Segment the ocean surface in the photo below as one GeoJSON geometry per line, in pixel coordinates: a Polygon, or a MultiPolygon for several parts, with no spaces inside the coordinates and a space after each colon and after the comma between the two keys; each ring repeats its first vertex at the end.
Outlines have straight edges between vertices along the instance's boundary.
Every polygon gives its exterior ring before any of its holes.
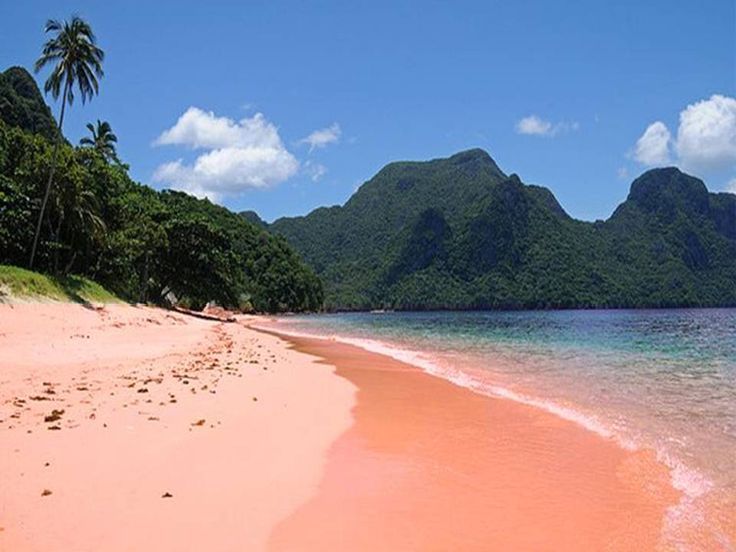
{"type": "Polygon", "coordinates": [[[280,328],[296,334],[329,337],[391,356],[480,393],[529,404],[569,420],[633,450],[649,449],[669,467],[673,486],[682,492],[682,500],[669,512],[666,525],[672,539],[680,532],[706,532],[727,550],[734,550],[732,523],[736,512],[736,309],[693,309],[689,310],[619,310],[487,312],[362,313],[286,317],[280,320],[280,328]]]}

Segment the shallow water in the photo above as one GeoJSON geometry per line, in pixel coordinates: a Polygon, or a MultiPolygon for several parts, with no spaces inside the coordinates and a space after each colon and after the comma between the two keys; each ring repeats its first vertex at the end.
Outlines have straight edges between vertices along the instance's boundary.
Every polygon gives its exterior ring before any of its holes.
{"type": "Polygon", "coordinates": [[[574,311],[348,314],[291,317],[281,321],[293,332],[333,337],[416,364],[425,370],[485,394],[500,396],[543,408],[631,449],[651,449],[670,467],[673,485],[684,493],[682,501],[669,512],[665,525],[670,543],[692,542],[692,534],[707,535],[708,542],[719,542],[727,551],[733,547],[736,483],[736,308],[653,311],[574,311]]]}

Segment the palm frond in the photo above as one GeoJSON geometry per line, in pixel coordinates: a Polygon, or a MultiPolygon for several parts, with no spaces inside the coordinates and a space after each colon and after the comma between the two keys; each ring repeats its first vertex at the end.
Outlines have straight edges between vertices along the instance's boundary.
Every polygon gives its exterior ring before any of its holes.
{"type": "Polygon", "coordinates": [[[45,26],[45,32],[52,35],[43,46],[41,55],[34,65],[36,73],[48,65],[54,66],[43,88],[57,100],[67,82],[67,103],[72,104],[75,98],[75,86],[84,104],[100,91],[98,79],[103,76],[102,62],[104,61],[104,51],[96,45],[96,38],[90,25],[79,16],[74,15],[69,21],[48,20],[45,26]]]}

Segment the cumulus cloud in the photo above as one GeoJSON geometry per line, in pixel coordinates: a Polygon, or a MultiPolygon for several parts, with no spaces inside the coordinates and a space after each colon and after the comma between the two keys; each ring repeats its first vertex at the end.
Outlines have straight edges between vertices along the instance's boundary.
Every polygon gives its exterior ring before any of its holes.
{"type": "MultiPolygon", "coordinates": [[[[643,165],[652,166],[674,163],[687,171],[719,177],[736,168],[736,98],[715,94],[708,99],[702,100],[689,105],[680,112],[677,133],[674,139],[665,124],[660,121],[651,124],[637,142],[632,156],[643,165]],[[672,152],[674,159],[670,156],[672,152]]],[[[736,193],[736,177],[727,183],[727,190],[736,193]]]]}
{"type": "Polygon", "coordinates": [[[568,122],[564,121],[555,123],[545,120],[535,115],[530,115],[518,121],[516,125],[516,132],[525,135],[543,136],[552,137],[563,132],[575,131],[579,129],[579,123],[575,122],[568,122]]]}
{"type": "Polygon", "coordinates": [[[717,170],[726,168],[736,165],[736,99],[720,95],[713,95],[708,99],[697,102],[686,107],[680,114],[679,125],[675,147],[681,163],[683,167],[695,170],[717,170]]]}
{"type": "Polygon", "coordinates": [[[338,123],[334,123],[326,128],[315,130],[306,137],[299,141],[300,144],[308,144],[310,148],[310,152],[315,149],[322,148],[330,144],[339,142],[342,132],[338,123]]]}
{"type": "Polygon", "coordinates": [[[644,133],[637,141],[633,155],[636,160],[647,166],[659,166],[669,164],[670,158],[669,154],[671,135],[665,124],[660,121],[656,121],[648,126],[644,133]]]}
{"type": "Polygon", "coordinates": [[[163,132],[155,141],[154,145],[178,145],[197,150],[207,150],[196,158],[193,163],[187,164],[181,159],[158,166],[154,174],[154,181],[166,184],[173,188],[188,192],[199,197],[206,197],[218,202],[223,196],[236,195],[253,188],[264,188],[280,183],[294,175],[299,170],[299,162],[284,146],[276,127],[261,114],[235,121],[191,106],[178,120],[175,125],[163,132]]]}

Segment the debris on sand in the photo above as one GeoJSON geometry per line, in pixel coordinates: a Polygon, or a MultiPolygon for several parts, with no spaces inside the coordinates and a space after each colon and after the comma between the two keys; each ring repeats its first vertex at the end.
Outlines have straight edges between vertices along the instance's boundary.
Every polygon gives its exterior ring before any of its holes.
{"type": "Polygon", "coordinates": [[[44,417],[44,422],[48,423],[57,421],[61,418],[65,411],[64,410],[60,410],[54,409],[51,414],[44,417]]]}

